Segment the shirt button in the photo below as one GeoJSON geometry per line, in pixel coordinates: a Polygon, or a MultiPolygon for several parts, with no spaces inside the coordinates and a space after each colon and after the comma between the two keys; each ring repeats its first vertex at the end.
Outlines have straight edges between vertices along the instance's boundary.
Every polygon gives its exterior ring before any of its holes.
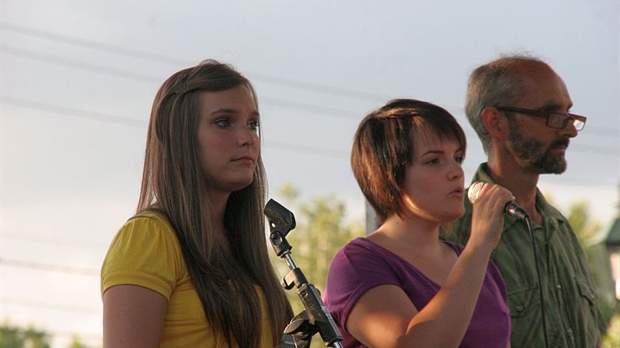
{"type": "Polygon", "coordinates": [[[563,288],[562,287],[560,284],[556,284],[556,288],[559,289],[563,288]]]}
{"type": "Polygon", "coordinates": [[[523,305],[517,305],[516,304],[515,309],[520,312],[521,311],[523,311],[524,307],[523,305]]]}
{"type": "Polygon", "coordinates": [[[573,330],[570,328],[569,328],[565,331],[569,334],[572,334],[573,330]]]}

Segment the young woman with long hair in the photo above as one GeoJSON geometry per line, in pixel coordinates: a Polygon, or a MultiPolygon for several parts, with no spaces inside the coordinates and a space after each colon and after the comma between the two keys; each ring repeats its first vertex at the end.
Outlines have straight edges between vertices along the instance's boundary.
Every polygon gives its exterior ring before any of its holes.
{"type": "Polygon", "coordinates": [[[165,81],[155,97],[149,125],[141,190],[136,214],[125,223],[112,242],[102,267],[101,286],[104,308],[103,323],[105,347],[273,347],[278,345],[284,329],[292,316],[292,311],[268,256],[263,211],[266,191],[265,176],[260,149],[260,119],[256,95],[251,83],[231,66],[210,59],[192,67],[179,71],[165,81]]]}

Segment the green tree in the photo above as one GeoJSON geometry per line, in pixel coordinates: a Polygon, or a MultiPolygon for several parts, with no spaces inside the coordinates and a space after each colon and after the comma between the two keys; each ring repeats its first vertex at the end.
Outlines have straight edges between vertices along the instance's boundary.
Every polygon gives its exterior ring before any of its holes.
{"type": "Polygon", "coordinates": [[[68,348],[89,348],[91,347],[81,341],[77,336],[73,336],[72,341],[67,347],[68,348]]]}
{"type": "Polygon", "coordinates": [[[298,267],[302,270],[308,281],[312,283],[320,290],[324,289],[325,282],[328,270],[334,255],[344,244],[356,237],[364,235],[364,227],[360,221],[349,222],[345,220],[346,214],[346,205],[333,194],[315,198],[300,204],[295,204],[300,193],[292,184],[285,184],[278,191],[279,195],[283,197],[286,204],[290,205],[287,209],[291,210],[295,216],[297,224],[296,228],[287,235],[287,239],[292,247],[291,255],[298,267]]]}
{"type": "MultiPolygon", "coordinates": [[[[291,255],[296,264],[303,272],[309,283],[313,283],[319,291],[323,292],[329,267],[335,253],[346,243],[356,237],[364,235],[365,229],[361,221],[346,221],[346,204],[332,194],[314,198],[306,202],[296,204],[300,194],[299,190],[290,184],[286,184],[279,188],[278,193],[283,199],[281,203],[295,215],[296,227],[285,237],[292,247],[291,255]]],[[[294,289],[287,293],[296,315],[304,310],[303,305],[294,289]]],[[[285,260],[272,260],[282,275],[289,272],[285,260]]],[[[325,346],[318,334],[313,337],[312,347],[320,347],[325,346]]]]}
{"type": "Polygon", "coordinates": [[[608,328],[608,333],[604,336],[602,340],[602,344],[604,348],[615,348],[620,347],[620,315],[616,314],[616,315],[612,317],[610,324],[608,328]]]}
{"type": "Polygon", "coordinates": [[[5,348],[50,348],[49,338],[50,338],[49,334],[42,330],[36,329],[32,327],[26,328],[22,328],[6,321],[0,324],[0,347],[5,348]]]}
{"type": "Polygon", "coordinates": [[[614,286],[609,255],[601,237],[603,230],[603,226],[601,222],[592,218],[590,213],[588,201],[580,200],[570,204],[568,211],[567,218],[577,237],[587,257],[588,264],[592,273],[599,297],[598,305],[606,320],[609,324],[607,334],[603,339],[604,347],[617,347],[616,343],[620,341],[620,332],[619,328],[620,315],[617,310],[618,306],[617,300],[615,296],[614,286]]]}
{"type": "Polygon", "coordinates": [[[598,235],[600,235],[602,228],[602,224],[597,220],[593,220],[590,215],[589,208],[589,202],[584,200],[572,202],[569,208],[568,219],[581,245],[586,246],[592,243],[598,235]]]}
{"type": "MultiPolygon", "coordinates": [[[[6,320],[0,324],[0,348],[50,348],[51,344],[50,342],[52,334],[44,330],[31,327],[26,328],[13,324],[6,320]]],[[[72,341],[66,348],[90,348],[92,347],[81,342],[77,336],[74,336],[72,341]]]]}
{"type": "Polygon", "coordinates": [[[3,323],[0,327],[0,347],[7,348],[20,348],[24,347],[25,339],[18,328],[12,326],[7,323],[3,323]]]}

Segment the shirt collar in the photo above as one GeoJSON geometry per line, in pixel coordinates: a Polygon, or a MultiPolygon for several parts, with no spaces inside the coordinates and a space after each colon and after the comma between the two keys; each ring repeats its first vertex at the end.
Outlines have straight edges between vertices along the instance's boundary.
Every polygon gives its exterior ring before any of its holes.
{"type": "MultiPolygon", "coordinates": [[[[544,218],[554,218],[559,221],[566,223],[567,219],[555,208],[548,203],[538,188],[536,188],[536,205],[537,209],[541,212],[544,218]]],[[[492,179],[487,170],[488,165],[485,161],[485,163],[480,164],[475,174],[472,179],[472,183],[479,181],[496,184],[496,182],[492,179]]],[[[506,229],[515,222],[519,220],[515,218],[507,215],[506,219],[508,219],[504,225],[506,229]]]]}

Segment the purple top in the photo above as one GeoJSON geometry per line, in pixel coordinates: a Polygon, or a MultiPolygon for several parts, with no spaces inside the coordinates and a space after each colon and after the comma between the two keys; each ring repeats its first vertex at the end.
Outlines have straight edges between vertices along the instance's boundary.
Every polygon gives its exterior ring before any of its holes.
{"type": "MultiPolygon", "coordinates": [[[[393,284],[403,289],[419,311],[433,298],[441,287],[428,278],[416,268],[402,258],[365,238],[357,238],[346,245],[334,256],[328,275],[324,301],[343,335],[343,347],[365,347],[351,335],[344,327],[353,306],[364,293],[375,286],[393,284]]],[[[497,266],[490,262],[470,324],[459,347],[506,348],[510,339],[511,324],[505,285],[497,266]]],[[[461,254],[463,247],[449,242],[445,243],[454,249],[457,255],[461,254]]]]}

